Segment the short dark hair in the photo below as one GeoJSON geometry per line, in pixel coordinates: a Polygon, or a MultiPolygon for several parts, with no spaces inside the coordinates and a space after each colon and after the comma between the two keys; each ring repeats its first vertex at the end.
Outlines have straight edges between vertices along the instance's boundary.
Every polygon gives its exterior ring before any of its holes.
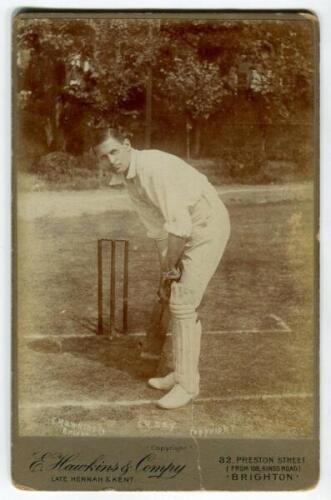
{"type": "Polygon", "coordinates": [[[89,135],[90,137],[90,144],[92,148],[96,147],[106,140],[111,137],[117,140],[121,143],[123,143],[125,139],[131,139],[131,133],[126,130],[122,127],[100,127],[98,128],[91,128],[89,135]]]}

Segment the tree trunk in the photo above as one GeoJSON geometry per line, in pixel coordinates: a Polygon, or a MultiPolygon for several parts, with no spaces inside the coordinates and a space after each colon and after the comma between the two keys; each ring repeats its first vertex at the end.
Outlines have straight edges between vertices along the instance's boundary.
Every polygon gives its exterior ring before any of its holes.
{"type": "Polygon", "coordinates": [[[147,70],[146,93],[146,99],[145,122],[145,148],[148,149],[151,147],[152,125],[152,89],[153,85],[152,78],[153,78],[152,74],[152,70],[151,66],[148,66],[147,70]]]}
{"type": "Polygon", "coordinates": [[[63,106],[62,102],[58,99],[56,100],[55,109],[55,115],[54,120],[55,124],[56,144],[56,148],[63,152],[67,151],[66,150],[66,140],[64,132],[61,126],[61,118],[63,107],[63,106]]]}
{"type": "Polygon", "coordinates": [[[62,110],[62,105],[55,98],[53,103],[50,99],[50,111],[49,115],[46,119],[44,127],[45,134],[46,138],[46,142],[48,149],[52,149],[62,151],[66,151],[66,145],[65,134],[61,127],[60,117],[62,110]]]}
{"type": "Polygon", "coordinates": [[[47,117],[44,128],[46,139],[46,143],[49,150],[52,146],[54,141],[54,135],[52,123],[50,117],[47,117]]]}
{"type": "Polygon", "coordinates": [[[201,153],[201,142],[202,130],[201,123],[200,121],[196,121],[194,128],[194,145],[193,149],[194,155],[195,158],[199,158],[201,153]]]}
{"type": "Polygon", "coordinates": [[[186,159],[189,160],[190,160],[191,156],[191,132],[192,126],[190,121],[187,117],[186,120],[186,159]]]}
{"type": "Polygon", "coordinates": [[[264,158],[266,154],[266,131],[264,128],[262,131],[262,132],[261,151],[264,158]]]}
{"type": "MultiPolygon", "coordinates": [[[[153,75],[151,63],[147,67],[146,90],[146,98],[145,121],[145,148],[148,149],[151,147],[152,127],[152,103],[153,81],[153,75]]],[[[150,45],[150,47],[153,47],[153,22],[150,20],[148,28],[148,42],[150,45]]]]}
{"type": "Polygon", "coordinates": [[[267,154],[267,124],[263,124],[261,128],[261,155],[262,161],[265,161],[267,154]]]}

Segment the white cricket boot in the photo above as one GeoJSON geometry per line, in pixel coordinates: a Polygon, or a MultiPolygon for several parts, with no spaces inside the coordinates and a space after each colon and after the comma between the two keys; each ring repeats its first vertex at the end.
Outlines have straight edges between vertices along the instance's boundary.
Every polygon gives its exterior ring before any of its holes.
{"type": "Polygon", "coordinates": [[[175,374],[174,372],[170,372],[169,374],[164,377],[156,378],[152,378],[148,380],[148,385],[152,387],[153,388],[161,390],[169,390],[173,388],[176,382],[175,378],[175,374]]]}
{"type": "Polygon", "coordinates": [[[199,370],[198,370],[200,351],[201,329],[201,323],[196,321],[196,315],[192,291],[186,288],[181,283],[173,283],[170,303],[170,309],[172,314],[173,336],[173,340],[175,348],[175,377],[176,383],[169,393],[157,402],[158,406],[165,409],[173,409],[178,408],[187,404],[199,394],[199,370]]]}
{"type": "Polygon", "coordinates": [[[171,391],[158,401],[157,404],[160,408],[165,409],[174,409],[179,408],[186,405],[191,401],[197,397],[198,393],[194,394],[188,393],[180,384],[176,384],[171,390],[171,391]]]}

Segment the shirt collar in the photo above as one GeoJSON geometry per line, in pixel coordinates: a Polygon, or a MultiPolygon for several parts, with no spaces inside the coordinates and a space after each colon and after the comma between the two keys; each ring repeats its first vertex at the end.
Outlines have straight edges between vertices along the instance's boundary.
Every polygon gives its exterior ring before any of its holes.
{"type": "Polygon", "coordinates": [[[137,170],[137,152],[136,150],[132,148],[131,151],[131,157],[129,166],[128,171],[126,175],[126,179],[128,180],[132,179],[136,176],[137,170]]]}

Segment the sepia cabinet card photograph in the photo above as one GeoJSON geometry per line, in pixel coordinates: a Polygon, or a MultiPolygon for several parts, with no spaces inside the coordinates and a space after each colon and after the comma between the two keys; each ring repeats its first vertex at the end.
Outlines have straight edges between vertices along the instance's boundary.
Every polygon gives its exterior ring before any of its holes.
{"type": "Polygon", "coordinates": [[[307,11],[218,11],[62,11],[22,9],[12,17],[13,219],[12,477],[16,488],[33,490],[214,491],[286,491],[312,489],[319,479],[319,249],[319,24],[316,15],[307,11]]]}

